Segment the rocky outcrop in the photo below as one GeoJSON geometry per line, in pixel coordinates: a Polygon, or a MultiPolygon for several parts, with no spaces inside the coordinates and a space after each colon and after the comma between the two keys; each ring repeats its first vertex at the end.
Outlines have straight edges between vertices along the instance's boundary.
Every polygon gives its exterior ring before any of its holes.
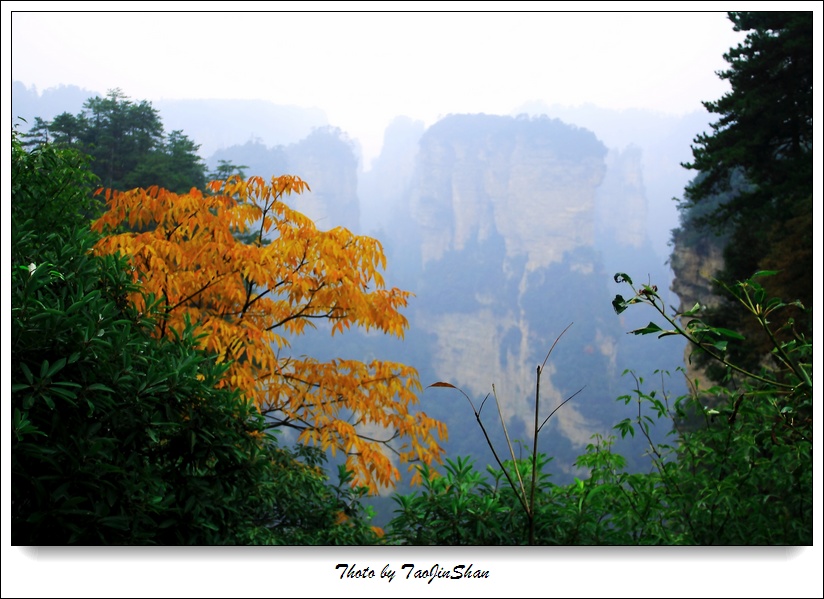
{"type": "MultiPolygon", "coordinates": [[[[687,312],[697,303],[705,307],[716,307],[721,300],[714,292],[712,286],[713,277],[724,267],[723,244],[720,239],[709,234],[702,235],[699,239],[689,238],[693,234],[689,229],[680,228],[673,233],[673,249],[670,259],[670,263],[675,276],[670,289],[678,296],[680,303],[678,312],[687,312]]],[[[690,357],[695,348],[687,344],[684,351],[684,365],[687,379],[694,388],[707,389],[715,384],[707,376],[703,368],[697,365],[690,357]]]]}
{"type": "Polygon", "coordinates": [[[405,204],[402,200],[409,191],[418,152],[418,143],[425,130],[423,122],[404,117],[396,117],[386,129],[381,154],[373,161],[370,169],[360,175],[359,195],[361,202],[361,230],[365,233],[382,237],[392,228],[399,229],[401,224],[409,222],[406,214],[399,214],[399,207],[405,204]]]}
{"type": "Polygon", "coordinates": [[[506,257],[526,256],[529,271],[561,260],[564,254],[575,248],[592,244],[594,235],[593,214],[596,190],[604,177],[606,149],[591,132],[545,118],[534,119],[479,115],[453,115],[432,126],[421,139],[410,211],[421,232],[423,264],[439,259],[449,250],[462,250],[472,238],[482,242],[496,232],[504,239],[506,257]]]}
{"type": "Polygon", "coordinates": [[[714,295],[711,282],[716,273],[724,267],[723,246],[711,237],[707,237],[699,244],[688,246],[679,243],[676,235],[670,260],[671,265],[676,276],[672,285],[672,290],[680,299],[680,311],[688,310],[697,302],[704,306],[715,306],[719,300],[718,296],[714,295]]]}
{"type": "Polygon", "coordinates": [[[597,206],[596,233],[623,247],[641,249],[648,240],[647,232],[648,226],[647,220],[648,206],[642,171],[642,152],[639,146],[630,145],[623,150],[611,149],[606,158],[606,175],[596,194],[597,206]]]}
{"type": "Polygon", "coordinates": [[[611,310],[611,274],[604,271],[600,248],[623,246],[628,254],[649,246],[645,234],[646,201],[640,167],[641,151],[633,147],[610,153],[591,132],[544,117],[535,119],[477,115],[455,115],[434,124],[421,138],[408,198],[406,226],[417,230],[420,248],[416,294],[412,310],[412,327],[426,334],[430,362],[425,369],[437,380],[449,380],[474,397],[483,397],[495,387],[505,421],[527,439],[534,424],[535,365],[542,363],[558,334],[574,321],[542,373],[541,394],[544,417],[580,387],[587,386],[588,402],[565,404],[546,429],[557,454],[580,451],[596,431],[606,435],[618,418],[614,406],[620,384],[622,323],[611,310]]]}
{"type": "Polygon", "coordinates": [[[326,230],[341,226],[357,232],[360,225],[360,209],[358,195],[358,164],[352,144],[338,128],[322,127],[315,130],[301,141],[285,146],[268,147],[258,139],[220,150],[208,160],[214,169],[220,159],[243,167],[247,176],[260,176],[266,179],[284,174],[297,175],[309,184],[310,191],[300,195],[285,198],[293,207],[311,218],[320,229],[326,230]]]}
{"type": "Polygon", "coordinates": [[[295,206],[302,212],[313,219],[318,228],[327,230],[340,226],[357,232],[360,222],[360,210],[357,190],[358,186],[358,163],[352,147],[345,135],[340,130],[333,128],[318,128],[300,142],[286,147],[290,172],[298,175],[309,184],[311,191],[302,195],[295,202],[295,206]]]}

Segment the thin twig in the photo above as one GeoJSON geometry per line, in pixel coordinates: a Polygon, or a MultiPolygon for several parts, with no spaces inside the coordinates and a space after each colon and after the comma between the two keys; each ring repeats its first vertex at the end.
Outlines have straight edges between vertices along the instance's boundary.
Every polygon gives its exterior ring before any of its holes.
{"type": "MultiPolygon", "coordinates": [[[[514,452],[502,414],[496,392],[494,383],[492,386],[493,390],[493,394],[496,404],[499,416],[506,440],[512,459],[513,464],[520,486],[521,492],[525,499],[526,493],[523,482],[514,453],[514,452]]],[[[531,510],[528,510],[527,515],[531,516],[531,510]]]]}

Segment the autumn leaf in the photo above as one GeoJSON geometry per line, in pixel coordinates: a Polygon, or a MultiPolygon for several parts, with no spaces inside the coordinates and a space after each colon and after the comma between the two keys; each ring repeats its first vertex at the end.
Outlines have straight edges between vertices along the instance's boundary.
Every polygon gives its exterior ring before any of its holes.
{"type": "Polygon", "coordinates": [[[158,336],[172,336],[183,330],[188,319],[197,324],[202,347],[229,365],[221,384],[240,389],[269,419],[272,425],[299,428],[301,441],[346,454],[354,485],[367,485],[373,492],[396,483],[401,478],[393,458],[413,469],[413,463],[439,461],[444,451],[437,441],[447,439],[446,425],[413,410],[421,387],[415,369],[394,362],[337,360],[326,362],[288,355],[289,339],[323,319],[331,321],[333,336],[357,327],[403,338],[408,322],[401,312],[411,293],[396,288],[386,289],[381,271],[387,263],[379,241],[338,228],[320,232],[308,217],[287,205],[282,198],[310,189],[298,176],[284,175],[267,182],[258,176],[243,180],[238,177],[209,183],[205,194],[195,190],[181,196],[156,187],[121,192],[106,190],[107,210],[92,226],[104,235],[96,246],[96,253],[129,255],[142,290],[130,299],[142,307],[148,294],[162,299],[166,307],[156,325],[158,336]]]}
{"type": "Polygon", "coordinates": [[[445,382],[437,382],[430,385],[428,386],[431,387],[439,387],[452,388],[456,389],[458,388],[449,383],[445,382]]]}

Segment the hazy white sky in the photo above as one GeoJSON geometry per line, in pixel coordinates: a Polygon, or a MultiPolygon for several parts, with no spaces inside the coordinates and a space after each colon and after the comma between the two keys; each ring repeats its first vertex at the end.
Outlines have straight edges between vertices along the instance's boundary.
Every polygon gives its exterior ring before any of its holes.
{"type": "MultiPolygon", "coordinates": [[[[458,13],[86,12],[25,12],[40,9],[43,3],[11,2],[12,14],[12,79],[41,90],[64,83],[102,92],[118,86],[133,99],[222,98],[251,98],[323,109],[331,122],[362,142],[366,158],[377,152],[386,124],[399,113],[432,123],[441,115],[458,112],[508,114],[529,100],[575,106],[586,102],[609,108],[647,108],[678,114],[700,109],[702,100],[717,99],[728,87],[714,73],[727,67],[721,55],[742,40],[723,12],[675,13],[536,12],[458,13]]],[[[72,7],[97,8],[95,3],[71,3],[72,7]]],[[[138,9],[157,3],[138,3],[138,9]]]]}

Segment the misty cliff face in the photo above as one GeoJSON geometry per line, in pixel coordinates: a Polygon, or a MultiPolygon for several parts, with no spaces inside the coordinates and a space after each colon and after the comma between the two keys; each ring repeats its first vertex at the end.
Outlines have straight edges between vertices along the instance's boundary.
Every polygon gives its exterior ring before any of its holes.
{"type": "MultiPolygon", "coordinates": [[[[543,443],[551,443],[553,455],[577,455],[596,431],[607,435],[612,425],[625,416],[614,399],[625,391],[620,375],[632,350],[620,349],[626,342],[626,323],[612,312],[612,273],[605,270],[604,252],[636,257],[650,250],[645,232],[646,200],[641,172],[641,152],[636,148],[609,152],[593,133],[549,118],[519,118],[482,115],[455,115],[436,123],[421,136],[408,191],[400,199],[400,212],[406,215],[404,228],[389,229],[390,263],[417,261],[409,270],[416,275],[403,284],[417,295],[410,304],[411,328],[426,345],[427,364],[417,364],[425,385],[434,380],[450,381],[478,399],[495,389],[512,436],[529,439],[534,420],[535,371],[561,332],[574,322],[553,352],[541,377],[542,418],[584,385],[581,401],[568,402],[547,425],[543,443]],[[404,240],[405,249],[399,252],[398,240],[404,240]]],[[[427,411],[450,422],[465,406],[455,406],[451,398],[448,409],[437,405],[427,411]]],[[[681,346],[674,355],[670,368],[680,360],[681,346]]],[[[558,466],[568,471],[572,464],[561,459],[558,466]]],[[[463,434],[480,435],[480,431],[470,429],[463,434]]],[[[662,357],[666,352],[647,346],[662,357]]]]}
{"type": "Polygon", "coordinates": [[[678,236],[675,236],[670,262],[676,275],[671,288],[680,298],[680,311],[689,310],[697,301],[703,305],[712,306],[717,304],[719,297],[712,292],[711,279],[724,267],[723,250],[722,244],[716,243],[710,238],[700,245],[686,246],[678,242],[678,236]]]}
{"type": "Polygon", "coordinates": [[[360,210],[357,190],[358,186],[358,162],[351,144],[343,133],[337,128],[321,128],[315,130],[303,140],[286,148],[289,173],[298,175],[309,184],[311,191],[302,195],[294,201],[295,207],[314,220],[318,228],[326,230],[341,226],[353,231],[359,230],[360,210]]]}
{"type": "Polygon", "coordinates": [[[593,213],[596,189],[604,177],[606,148],[589,132],[547,118],[531,119],[483,115],[453,115],[435,124],[421,138],[409,212],[420,228],[423,264],[438,259],[448,250],[463,250],[472,239],[482,242],[496,233],[503,237],[506,258],[525,256],[529,270],[560,261],[565,253],[575,248],[592,244],[594,231],[593,213]]]}
{"type": "Polygon", "coordinates": [[[396,117],[385,129],[381,154],[372,163],[371,168],[360,175],[359,195],[361,203],[361,231],[382,239],[390,228],[399,229],[398,220],[402,222],[408,219],[408,215],[400,213],[399,207],[406,204],[401,199],[408,193],[415,167],[419,141],[425,130],[424,123],[405,117],[396,117]]]}
{"type": "Polygon", "coordinates": [[[247,176],[260,176],[268,180],[273,176],[288,174],[296,175],[308,183],[311,191],[285,199],[291,205],[314,220],[319,229],[327,230],[339,226],[358,231],[360,216],[358,194],[358,162],[351,142],[338,128],[322,127],[314,130],[306,137],[298,142],[283,146],[268,147],[258,139],[217,151],[207,162],[211,168],[215,168],[221,159],[243,167],[247,176]]]}
{"type": "MultiPolygon", "coordinates": [[[[678,297],[680,302],[678,310],[682,312],[688,311],[697,303],[709,307],[716,307],[721,300],[713,290],[711,282],[716,275],[724,266],[723,250],[724,244],[719,238],[709,234],[702,235],[699,240],[691,239],[689,224],[673,232],[673,250],[669,260],[675,275],[671,288],[678,297]]],[[[698,381],[700,387],[706,389],[716,384],[706,376],[704,369],[696,366],[690,358],[693,348],[688,345],[684,351],[684,367],[689,381],[698,381]]]]}
{"type": "Polygon", "coordinates": [[[632,145],[622,150],[611,149],[606,158],[607,173],[597,193],[597,207],[596,234],[600,237],[607,237],[622,246],[638,249],[642,248],[647,240],[647,201],[642,172],[642,150],[637,146],[632,145]]]}

